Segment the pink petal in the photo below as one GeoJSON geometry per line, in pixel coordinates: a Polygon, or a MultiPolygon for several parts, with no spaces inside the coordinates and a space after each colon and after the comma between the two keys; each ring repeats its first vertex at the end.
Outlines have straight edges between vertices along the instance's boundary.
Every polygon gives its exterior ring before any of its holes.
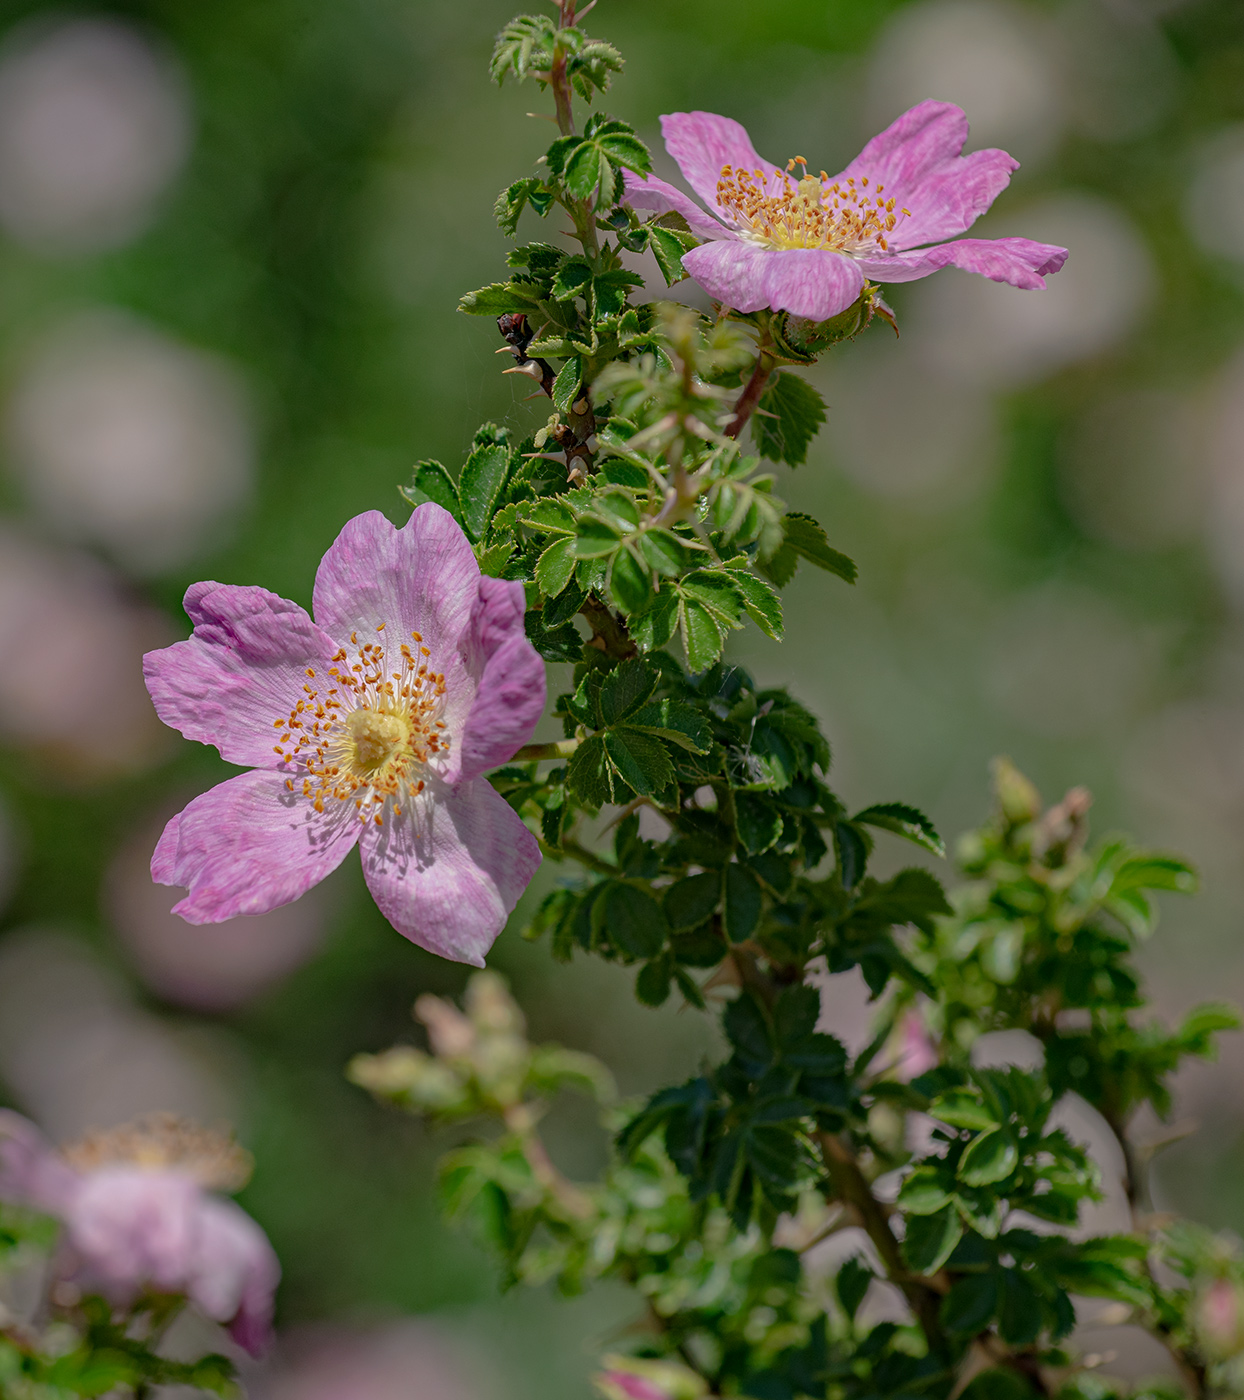
{"type": "Polygon", "coordinates": [[[396,930],[415,943],[443,957],[479,967],[540,863],[538,843],[515,812],[485,779],[473,779],[454,791],[442,789],[434,799],[408,807],[399,821],[365,828],[361,848],[366,882],[381,911],[396,930]]]}
{"type": "Polygon", "coordinates": [[[784,310],[814,320],[825,320],[846,309],[856,300],[863,286],[863,276],[853,259],[824,249],[764,249],[736,240],[703,245],[684,255],[686,271],[717,300],[741,313],[767,308],[784,310]]]}
{"type": "Polygon", "coordinates": [[[911,218],[902,218],[889,239],[891,248],[902,249],[955,237],[971,226],[992,204],[1009,183],[1011,174],[1020,164],[1004,151],[989,148],[965,157],[956,157],[927,176],[902,196],[901,203],[911,211],[911,218]]]}
{"type": "Polygon", "coordinates": [[[195,628],[190,639],[144,656],[144,677],[160,720],[192,740],[215,745],[227,761],[274,768],[280,761],[273,751],[278,735],[273,722],[285,718],[303,694],[307,668],[327,663],[337,649],[332,639],[316,625],[302,608],[263,589],[203,582],[194,585],[186,592],[184,606],[195,628]]]}
{"type": "Polygon", "coordinates": [[[907,200],[908,193],[941,165],[959,155],[970,131],[963,110],[951,103],[927,100],[909,110],[867,144],[859,155],[837,179],[841,182],[852,176],[858,179],[867,176],[873,185],[879,182],[884,185],[886,196],[894,195],[898,202],[917,212],[907,200]]]}
{"type": "Polygon", "coordinates": [[[720,222],[708,215],[687,196],[673,186],[656,177],[641,178],[628,171],[625,175],[625,192],[623,202],[640,211],[657,213],[676,212],[685,219],[693,232],[704,238],[722,237],[724,230],[720,222]]]}
{"type": "Polygon", "coordinates": [[[241,914],[260,914],[292,902],[334,870],[357,841],[361,825],[351,804],[334,802],[324,814],[317,814],[310,800],[287,790],[279,773],[252,771],[235,776],[198,797],[167,824],[152,859],[152,875],[157,883],[187,887],[189,893],[172,910],[191,924],[218,923],[241,914]]]}
{"type": "Polygon", "coordinates": [[[402,529],[397,529],[380,513],[372,510],[349,521],[322,559],[314,585],[313,610],[318,624],[344,644],[354,630],[373,640],[380,625],[385,625],[389,644],[393,649],[417,630],[431,651],[431,663],[443,671],[470,623],[480,571],[467,538],[453,517],[439,505],[425,503],[416,508],[402,529]]]}
{"type": "Polygon", "coordinates": [[[525,600],[522,584],[481,577],[479,600],[469,636],[468,668],[479,677],[478,690],[459,743],[457,777],[468,779],[509,760],[522,745],[528,742],[543,712],[546,699],[545,664],[526,637],[524,624],[525,600]]]}
{"type": "Polygon", "coordinates": [[[202,1189],[187,1175],[120,1165],[101,1168],[85,1174],[67,1217],[69,1241],[87,1276],[99,1280],[110,1295],[129,1297],[150,1285],[159,1291],[182,1292],[198,1235],[196,1213],[202,1189]]]}
{"type": "Polygon", "coordinates": [[[197,1242],[184,1284],[186,1293],[210,1319],[229,1324],[230,1334],[252,1355],[261,1355],[270,1344],[274,1294],[280,1278],[280,1264],[266,1236],[257,1224],[234,1203],[204,1195],[199,1204],[197,1242]]]}
{"type": "Polygon", "coordinates": [[[728,164],[737,169],[763,170],[767,187],[785,186],[786,182],[780,175],[775,178],[776,166],[757,154],[744,127],[732,119],[702,111],[674,113],[660,117],[666,147],[695,193],[713,210],[717,207],[716,191],[722,168],[728,164]]]}
{"type": "Polygon", "coordinates": [[[861,260],[860,265],[867,277],[880,282],[905,282],[920,279],[949,264],[1022,289],[1043,289],[1046,276],[1058,271],[1066,260],[1068,250],[1052,245],[1040,244],[1024,238],[1011,237],[993,240],[965,239],[932,247],[861,260]]]}
{"type": "Polygon", "coordinates": [[[33,1123],[11,1110],[0,1110],[0,1199],[26,1205],[47,1213],[62,1216],[78,1187],[79,1176],[55,1151],[33,1123]]]}

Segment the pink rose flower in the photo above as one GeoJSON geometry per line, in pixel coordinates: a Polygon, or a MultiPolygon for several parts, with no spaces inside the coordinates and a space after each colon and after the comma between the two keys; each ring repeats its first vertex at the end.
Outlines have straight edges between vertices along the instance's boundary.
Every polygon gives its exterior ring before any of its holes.
{"type": "Polygon", "coordinates": [[[192,924],[212,923],[289,904],[333,870],[358,843],[367,884],[383,914],[402,935],[444,957],[479,966],[541,861],[537,841],[482,774],[507,760],[529,739],[546,703],[544,665],[525,635],[523,585],[482,576],[466,535],[446,510],[426,502],[397,530],[377,511],[351,519],[320,562],[313,593],[314,620],[300,607],[260,588],[199,583],[188,589],[184,605],[195,627],[190,639],[145,656],[144,674],[159,717],[189,738],[215,745],[226,760],[251,767],[191,802],[164,830],[151,863],[155,881],[189,888],[174,910],[192,924]]]}
{"type": "Polygon", "coordinates": [[[1022,238],[945,240],[965,232],[1006,186],[1019,163],[1000,149],[960,155],[969,129],[964,111],[952,104],[928,100],[911,109],[869,143],[840,176],[811,175],[801,157],[780,169],[757,155],[744,128],[731,119],[705,112],[675,113],[661,117],[666,147],[709,213],[664,180],[626,175],[626,202],[638,210],[680,213],[703,243],[682,256],[687,273],[721,304],[743,313],[769,308],[820,321],[837,315],[857,300],[866,280],[895,283],[920,279],[949,264],[1025,289],[1044,288],[1044,277],[1060,269],[1068,251],[1022,238]]]}
{"type": "Polygon", "coordinates": [[[235,1204],[210,1193],[209,1187],[239,1189],[249,1171],[249,1159],[229,1140],[161,1115],[113,1133],[93,1135],[63,1154],[56,1152],[28,1120],[0,1109],[0,1198],[56,1217],[64,1223],[64,1238],[54,1266],[56,1277],[126,1308],[146,1293],[184,1295],[213,1320],[227,1325],[233,1338],[252,1355],[260,1355],[270,1341],[274,1293],[280,1277],[280,1265],[263,1231],[235,1204]]]}

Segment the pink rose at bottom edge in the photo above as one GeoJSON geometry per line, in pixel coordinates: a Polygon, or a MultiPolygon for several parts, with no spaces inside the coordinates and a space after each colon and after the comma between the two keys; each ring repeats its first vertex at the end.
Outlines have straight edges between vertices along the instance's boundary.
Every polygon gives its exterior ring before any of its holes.
{"type": "Polygon", "coordinates": [[[686,273],[721,304],[744,314],[769,308],[820,322],[837,315],[855,303],[867,281],[893,284],[920,279],[950,265],[1026,290],[1045,288],[1045,277],[1061,269],[1068,250],[1022,238],[959,238],[992,204],[1019,164],[1003,150],[987,149],[962,156],[969,129],[966,114],[954,104],[928,100],[910,109],[870,142],[840,175],[812,174],[801,157],[780,168],[758,156],[744,127],[730,118],[699,110],[661,117],[665,146],[705,208],[662,179],[626,174],[624,202],[640,211],[680,214],[701,243],[682,256],[686,273]]]}
{"type": "Polygon", "coordinates": [[[614,1354],[601,1358],[606,1369],[593,1376],[593,1384],[604,1400],[701,1400],[708,1388],[702,1376],[679,1363],[666,1360],[622,1356],[614,1354]]]}
{"type": "Polygon", "coordinates": [[[188,589],[184,605],[195,627],[190,639],[146,655],[143,672],[159,717],[186,737],[215,745],[226,760],[250,768],[197,798],[165,828],[151,863],[155,881],[189,889],[174,911],[195,925],[266,912],[293,901],[335,869],[358,844],[368,887],[385,917],[403,936],[446,958],[479,966],[540,863],[539,843],[482,774],[510,759],[531,736],[545,705],[545,665],[525,636],[523,584],[482,576],[470,543],[452,515],[425,502],[399,530],[374,510],[350,520],[320,562],[313,593],[314,620],[300,607],[261,588],[199,583],[188,589]]]}
{"type": "Polygon", "coordinates": [[[214,1194],[211,1188],[239,1190],[249,1172],[249,1158],[230,1139],[164,1115],[154,1115],[128,1127],[91,1135],[60,1153],[51,1146],[33,1124],[14,1112],[0,1109],[0,1199],[53,1216],[65,1225],[54,1268],[56,1278],[105,1297],[115,1306],[129,1306],[147,1292],[187,1296],[210,1320],[226,1325],[233,1339],[252,1356],[263,1354],[271,1340],[274,1294],[280,1278],[280,1264],[263,1231],[239,1206],[214,1194]]]}

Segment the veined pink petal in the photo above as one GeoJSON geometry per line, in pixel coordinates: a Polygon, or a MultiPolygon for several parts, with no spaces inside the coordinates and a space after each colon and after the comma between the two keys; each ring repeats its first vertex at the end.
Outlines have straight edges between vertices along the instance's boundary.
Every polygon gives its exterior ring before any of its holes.
{"type": "Polygon", "coordinates": [[[843,182],[852,177],[859,180],[867,176],[873,186],[881,182],[886,196],[894,195],[900,204],[907,203],[907,196],[919,183],[946,162],[958,156],[968,136],[969,128],[966,114],[954,104],[927,99],[907,111],[881,133],[870,140],[859,155],[836,179],[843,182]]]}
{"type": "Polygon", "coordinates": [[[777,167],[757,154],[744,127],[733,119],[702,111],[662,115],[661,122],[665,145],[691,187],[710,209],[717,209],[716,190],[722,167],[728,164],[737,169],[764,171],[766,190],[775,192],[786,183],[773,175],[777,167]]]}
{"type": "Polygon", "coordinates": [[[144,677],[160,720],[192,740],[215,745],[226,760],[242,765],[276,767],[274,720],[284,719],[303,694],[307,667],[326,663],[337,649],[334,641],[312,621],[302,608],[259,587],[238,587],[206,582],[191,585],[183,603],[195,629],[190,639],[147,654],[143,660],[144,677]]]}
{"type": "Polygon", "coordinates": [[[256,770],[235,776],[198,797],[167,824],[152,859],[152,875],[157,883],[187,887],[188,893],[173,910],[191,924],[217,923],[242,914],[259,914],[292,902],[334,870],[357,841],[361,825],[352,803],[332,802],[322,816],[301,792],[289,793],[281,774],[256,770]]]}
{"type": "Polygon", "coordinates": [[[857,263],[845,256],[825,249],[765,249],[740,241],[721,241],[696,248],[684,255],[684,267],[713,297],[736,310],[745,312],[767,308],[780,309],[815,320],[825,320],[852,305],[863,287],[863,276],[857,263]]]}
{"type": "Polygon", "coordinates": [[[474,554],[460,526],[447,511],[431,502],[418,506],[404,526],[397,530],[380,512],[371,511],[349,520],[321,561],[314,585],[313,610],[318,624],[344,644],[355,629],[369,637],[384,623],[393,649],[417,630],[431,651],[432,664],[443,671],[462,638],[471,619],[480,572],[474,554]]]}
{"type": "Polygon", "coordinates": [[[478,691],[459,742],[457,779],[470,779],[510,759],[530,738],[543,712],[546,700],[545,664],[526,637],[524,622],[525,608],[524,590],[520,583],[481,577],[479,600],[469,636],[468,666],[479,675],[478,691]]]}
{"type": "Polygon", "coordinates": [[[435,795],[435,801],[407,809],[401,820],[365,829],[361,844],[364,872],[369,889],[384,916],[405,937],[440,956],[479,967],[541,861],[538,843],[515,812],[485,779],[479,778],[435,795]]]}
{"type": "Polygon", "coordinates": [[[963,239],[929,248],[896,253],[890,256],[861,260],[860,265],[865,275],[876,281],[896,283],[918,280],[944,267],[952,265],[1019,288],[1031,290],[1045,288],[1045,277],[1059,270],[1067,258],[1067,249],[1015,237],[998,239],[963,239]]]}
{"type": "Polygon", "coordinates": [[[912,212],[911,218],[902,218],[889,238],[890,246],[899,250],[955,237],[971,226],[981,214],[985,213],[1008,184],[1011,174],[1020,164],[1004,151],[988,148],[965,157],[956,157],[928,175],[902,196],[902,201],[912,212]]]}
{"type": "Polygon", "coordinates": [[[685,218],[692,231],[702,238],[715,238],[723,236],[726,231],[718,220],[705,213],[694,201],[673,186],[656,177],[641,178],[628,171],[624,173],[625,191],[623,202],[640,211],[656,213],[676,212],[685,218]]]}

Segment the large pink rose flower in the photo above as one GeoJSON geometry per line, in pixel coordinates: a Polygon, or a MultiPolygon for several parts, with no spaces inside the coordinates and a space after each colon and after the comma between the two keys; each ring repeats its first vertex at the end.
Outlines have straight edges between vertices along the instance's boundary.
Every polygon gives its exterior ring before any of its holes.
{"type": "Polygon", "coordinates": [[[507,760],[529,739],[545,704],[545,666],[525,636],[523,586],[482,576],[470,544],[449,512],[427,502],[398,530],[378,511],[351,519],[321,561],[314,587],[313,614],[261,588],[199,583],[187,590],[185,608],[195,626],[191,638],[145,657],[146,682],[161,720],[193,739],[215,745],[226,760],[252,768],[200,796],[168,824],[153,855],[152,875],[160,882],[189,888],[174,911],[195,925],[266,912],[296,899],[331,872],[358,843],[369,888],[382,912],[400,933],[441,956],[479,966],[541,861],[537,841],[482,774],[507,760]]]}
{"type": "Polygon", "coordinates": [[[208,1317],[227,1326],[236,1342],[256,1356],[269,1345],[274,1298],[281,1266],[261,1228],[235,1204],[211,1193],[211,1188],[238,1189],[249,1172],[249,1158],[229,1140],[168,1117],[157,1116],[130,1127],[92,1136],[58,1154],[29,1121],[10,1111],[0,1110],[0,1199],[54,1216],[64,1223],[64,1237],[54,1265],[55,1277],[104,1296],[117,1307],[128,1307],[149,1293],[186,1296],[208,1317]]]}
{"type": "Polygon", "coordinates": [[[781,169],[757,155],[743,126],[731,119],[705,112],[675,113],[661,117],[666,146],[709,213],[664,180],[626,175],[626,201],[637,210],[680,213],[704,243],[683,255],[685,269],[715,300],[742,313],[773,308],[818,321],[835,316],[856,301],[866,280],[895,283],[920,279],[950,264],[1023,289],[1044,288],[1044,277],[1060,269],[1068,251],[1021,238],[947,240],[965,232],[1006,186],[1019,163],[999,149],[960,154],[969,132],[965,113],[953,104],[928,100],[910,110],[872,140],[840,176],[809,174],[801,157],[781,169]]]}

